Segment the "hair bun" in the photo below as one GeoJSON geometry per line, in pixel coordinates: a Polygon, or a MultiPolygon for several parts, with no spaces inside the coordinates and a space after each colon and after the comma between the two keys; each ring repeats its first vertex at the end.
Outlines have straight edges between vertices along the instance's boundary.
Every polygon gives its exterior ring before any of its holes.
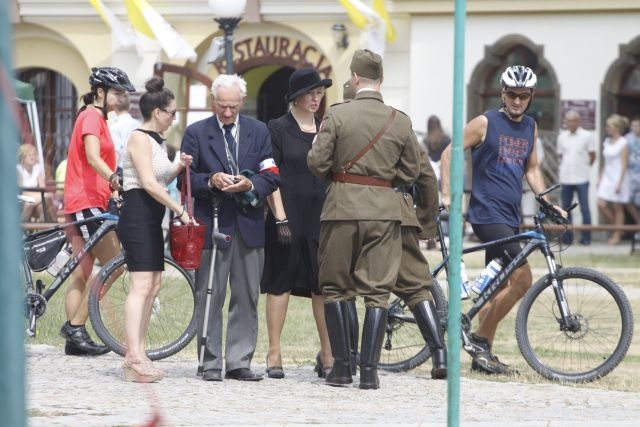
{"type": "Polygon", "coordinates": [[[164,87],[164,80],[158,77],[153,77],[145,83],[145,87],[147,92],[153,93],[162,91],[164,87]]]}

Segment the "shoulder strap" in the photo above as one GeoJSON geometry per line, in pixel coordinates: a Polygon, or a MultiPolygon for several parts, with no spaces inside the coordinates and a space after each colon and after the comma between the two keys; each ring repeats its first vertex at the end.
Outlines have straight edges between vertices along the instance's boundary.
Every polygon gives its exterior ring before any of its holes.
{"type": "Polygon", "coordinates": [[[380,138],[388,129],[394,119],[397,111],[393,108],[390,115],[382,128],[375,136],[366,147],[365,147],[353,158],[343,165],[343,171],[348,171],[363,155],[371,149],[380,138]]]}
{"type": "Polygon", "coordinates": [[[186,203],[188,216],[192,218],[193,216],[192,200],[191,195],[190,172],[190,168],[188,165],[183,172],[183,176],[181,188],[181,201],[183,205],[186,203]]]}

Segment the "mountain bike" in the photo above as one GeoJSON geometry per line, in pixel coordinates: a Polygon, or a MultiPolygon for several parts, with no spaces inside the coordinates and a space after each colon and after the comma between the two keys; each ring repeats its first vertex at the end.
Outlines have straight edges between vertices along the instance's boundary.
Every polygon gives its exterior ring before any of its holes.
{"type": "MultiPolygon", "coordinates": [[[[623,290],[609,277],[592,269],[581,267],[566,267],[556,264],[549,236],[567,229],[568,222],[543,196],[560,186],[555,185],[535,196],[540,211],[534,216],[534,229],[504,238],[463,249],[463,255],[515,241],[524,243],[521,252],[509,262],[477,297],[467,312],[462,314],[462,346],[467,350],[471,349],[468,336],[473,319],[487,302],[508,279],[511,274],[535,251],[540,251],[545,259],[548,273],[537,281],[525,294],[517,311],[515,330],[519,350],[531,368],[547,379],[577,383],[593,381],[610,373],[625,357],[633,336],[633,317],[630,304],[623,290]]],[[[420,333],[413,335],[413,342],[400,347],[383,347],[380,368],[393,371],[407,371],[425,362],[431,354],[420,333]]],[[[409,310],[400,310],[399,314],[393,312],[394,304],[401,304],[393,300],[389,311],[386,342],[393,342],[392,337],[401,329],[418,330],[409,310]]],[[[442,230],[441,219],[438,215],[437,227],[442,256],[442,261],[431,271],[434,279],[444,270],[448,273],[449,256],[442,230]]],[[[437,306],[443,320],[448,313],[437,306]]]]}
{"type": "MultiPolygon", "coordinates": [[[[25,292],[24,307],[27,325],[26,333],[31,337],[36,337],[37,320],[45,314],[48,302],[101,239],[117,227],[118,215],[107,212],[90,218],[63,224],[27,235],[23,239],[21,270],[25,292]],[[82,250],[73,256],[70,255],[65,229],[94,221],[102,221],[100,227],[86,242],[82,250]],[[63,251],[67,253],[68,259],[58,270],[51,267],[63,251]],[[47,286],[46,269],[53,277],[53,281],[47,286]]],[[[190,274],[175,263],[172,259],[165,257],[160,293],[155,301],[146,341],[148,357],[153,360],[161,359],[177,353],[188,344],[196,333],[194,283],[190,274]]],[[[91,288],[89,299],[89,312],[92,325],[97,335],[112,350],[121,355],[125,354],[124,325],[124,303],[129,287],[129,276],[122,252],[109,261],[99,272],[91,288]]]]}

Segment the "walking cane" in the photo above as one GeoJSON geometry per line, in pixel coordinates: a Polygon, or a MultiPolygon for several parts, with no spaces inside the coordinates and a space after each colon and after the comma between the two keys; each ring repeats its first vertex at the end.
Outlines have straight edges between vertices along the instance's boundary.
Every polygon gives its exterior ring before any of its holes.
{"type": "Polygon", "coordinates": [[[212,294],[216,255],[217,251],[217,240],[228,242],[231,241],[231,236],[219,232],[218,227],[218,216],[220,200],[214,201],[212,232],[212,244],[211,259],[209,267],[208,276],[206,300],[203,321],[202,335],[200,338],[201,345],[199,353],[199,362],[198,371],[203,373],[204,354],[207,342],[207,333],[211,300],[212,294]]]}

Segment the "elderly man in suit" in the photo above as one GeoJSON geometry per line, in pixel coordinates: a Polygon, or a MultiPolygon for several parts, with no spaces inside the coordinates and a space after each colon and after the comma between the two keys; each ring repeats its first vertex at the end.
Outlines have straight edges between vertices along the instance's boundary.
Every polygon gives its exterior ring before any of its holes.
{"type": "Polygon", "coordinates": [[[420,149],[409,118],[404,114],[384,104],[380,91],[383,73],[381,56],[367,50],[359,50],[354,53],[350,67],[357,96],[353,101],[332,106],[327,111],[316,139],[308,155],[308,165],[313,173],[330,181],[327,197],[322,211],[319,250],[319,284],[325,300],[325,314],[335,366],[326,378],[328,385],[342,386],[353,382],[349,357],[349,339],[347,327],[347,312],[344,302],[356,295],[364,296],[366,309],[363,327],[360,358],[360,389],[379,389],[377,369],[386,324],[387,302],[398,275],[401,256],[401,241],[400,232],[401,210],[393,187],[400,185],[410,186],[416,179],[419,171],[420,149]]]}
{"type": "MultiPolygon", "coordinates": [[[[250,370],[250,365],[256,346],[258,325],[257,306],[264,256],[264,213],[259,202],[274,191],[279,184],[278,170],[272,157],[271,141],[266,125],[252,118],[239,114],[246,95],[246,82],[236,75],[220,75],[213,81],[211,89],[214,115],[188,126],[183,137],[181,151],[194,156],[191,166],[191,185],[195,203],[194,215],[207,223],[211,231],[214,204],[219,204],[219,231],[232,237],[231,242],[221,242],[216,253],[213,289],[202,373],[203,381],[221,381],[223,364],[222,341],[222,311],[228,283],[230,291],[225,352],[225,378],[246,381],[256,381],[263,378],[250,370]]],[[[196,273],[197,320],[201,338],[212,244],[209,232],[199,267],[196,273]]]]}

